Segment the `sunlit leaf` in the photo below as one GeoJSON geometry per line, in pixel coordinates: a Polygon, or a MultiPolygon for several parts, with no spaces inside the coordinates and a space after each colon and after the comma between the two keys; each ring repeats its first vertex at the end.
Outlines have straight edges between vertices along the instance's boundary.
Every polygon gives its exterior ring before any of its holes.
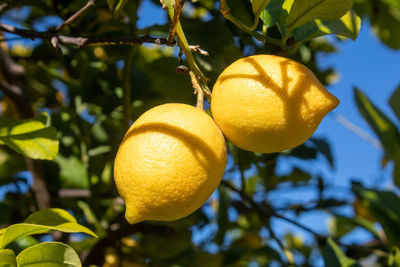
{"type": "Polygon", "coordinates": [[[57,132],[55,128],[46,126],[46,115],[40,115],[32,119],[20,120],[14,120],[0,116],[0,145],[5,144],[17,152],[35,159],[46,159],[50,160],[55,158],[58,152],[58,147],[59,143],[57,139],[57,132]]]}
{"type": "Polygon", "coordinates": [[[390,252],[388,259],[388,267],[400,267],[400,251],[398,247],[393,247],[390,252]]]}
{"type": "Polygon", "coordinates": [[[15,255],[13,251],[9,249],[0,249],[0,267],[17,267],[17,264],[15,255]]]}
{"type": "Polygon", "coordinates": [[[309,22],[302,26],[294,30],[293,34],[297,42],[325,35],[334,34],[350,38],[355,40],[358,35],[361,25],[361,19],[354,11],[350,10],[350,11],[340,18],[334,20],[328,21],[320,20],[316,20],[309,22]]]}
{"type": "Polygon", "coordinates": [[[349,11],[353,4],[353,0],[304,0],[302,1],[294,1],[290,8],[287,18],[286,23],[287,28],[294,29],[301,26],[310,21],[317,19],[322,19],[326,21],[333,20],[339,18],[349,11]]]}
{"type": "Polygon", "coordinates": [[[60,231],[68,233],[75,233],[80,232],[88,234],[97,237],[91,230],[81,225],[79,225],[74,217],[66,211],[61,209],[45,209],[39,211],[32,214],[22,223],[14,224],[6,228],[2,237],[0,247],[3,248],[16,239],[20,237],[29,235],[47,233],[53,231],[60,231]]]}
{"type": "Polygon", "coordinates": [[[65,244],[58,242],[45,242],[26,249],[20,253],[17,257],[17,262],[20,267],[56,267],[82,267],[79,257],[73,249],[69,246],[65,244]]]}

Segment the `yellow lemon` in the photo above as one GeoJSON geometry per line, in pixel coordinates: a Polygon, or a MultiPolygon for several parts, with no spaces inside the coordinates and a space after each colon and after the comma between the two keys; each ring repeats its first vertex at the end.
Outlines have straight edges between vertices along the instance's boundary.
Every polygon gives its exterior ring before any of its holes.
{"type": "Polygon", "coordinates": [[[330,93],[326,89],[309,69],[303,65],[290,59],[271,55],[256,55],[237,60],[225,69],[218,78],[214,86],[212,93],[211,109],[214,119],[226,137],[234,144],[243,149],[256,152],[267,153],[277,152],[295,147],[305,142],[314,132],[324,116],[339,104],[339,100],[330,93]]]}
{"type": "Polygon", "coordinates": [[[126,218],[129,223],[135,223],[145,220],[155,220],[168,221],[180,219],[192,213],[204,204],[219,184],[225,169],[227,156],[225,140],[220,130],[211,117],[201,110],[190,105],[173,103],[158,106],[147,111],[132,125],[125,135],[117,153],[114,166],[114,176],[119,193],[126,203],[126,218]]]}

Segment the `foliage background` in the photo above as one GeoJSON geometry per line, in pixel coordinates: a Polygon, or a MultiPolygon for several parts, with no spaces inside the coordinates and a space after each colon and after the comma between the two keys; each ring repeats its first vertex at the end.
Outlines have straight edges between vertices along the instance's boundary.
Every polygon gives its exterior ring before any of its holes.
{"type": "MultiPolygon", "coordinates": [[[[166,102],[181,102],[191,104],[196,102],[188,75],[178,75],[175,70],[179,64],[177,48],[154,45],[131,46],[121,45],[77,47],[62,44],[58,52],[48,40],[30,42],[2,31],[0,76],[1,102],[0,141],[10,146],[0,146],[0,184],[9,188],[0,205],[0,224],[5,227],[25,220],[32,212],[49,207],[66,209],[82,224],[92,230],[99,238],[83,234],[41,234],[17,239],[6,247],[17,253],[41,241],[54,240],[68,244],[78,253],[83,265],[117,266],[352,266],[356,261],[366,266],[399,266],[400,218],[398,191],[399,174],[391,171],[400,163],[399,110],[399,90],[395,91],[389,105],[394,112],[387,117],[370,103],[361,91],[354,90],[355,104],[375,133],[383,150],[382,167],[388,169],[386,180],[390,180],[389,187],[366,188],[356,182],[337,189],[329,180],[330,173],[309,166],[323,165],[326,170],[334,169],[335,160],[328,140],[315,136],[300,147],[281,153],[261,155],[243,151],[229,144],[230,155],[224,181],[212,198],[199,210],[187,218],[174,222],[145,222],[129,226],[124,219],[124,206],[117,194],[112,175],[113,160],[120,141],[129,124],[149,108],[166,102]],[[306,213],[328,214],[331,219],[328,232],[317,232],[299,220],[306,213]],[[309,202],[299,198],[275,201],[282,193],[295,195],[311,192],[309,202]],[[39,137],[48,147],[38,155],[39,147],[17,152],[21,147],[29,148],[39,137]],[[363,243],[344,238],[349,232],[362,229],[363,243]],[[13,85],[22,90],[21,94],[11,94],[6,85],[13,85]],[[282,173],[280,166],[289,161],[293,163],[282,173]],[[347,193],[326,194],[330,190],[341,190],[347,193]],[[10,145],[11,140],[20,144],[17,148],[10,145]],[[281,225],[293,226],[282,231],[281,225]],[[53,160],[33,160],[32,158],[45,158],[53,160]],[[28,121],[14,120],[36,117],[28,121]],[[3,64],[10,58],[13,63],[3,64]],[[295,228],[302,229],[301,236],[295,228]]],[[[337,70],[319,67],[318,58],[334,52],[344,39],[320,38],[291,43],[286,50],[267,42],[263,44],[225,19],[218,10],[219,2],[203,0],[186,3],[181,22],[189,44],[198,44],[211,55],[207,57],[195,53],[196,61],[210,81],[210,89],[222,70],[235,59],[252,54],[269,53],[284,55],[306,64],[324,84],[330,85],[337,70]]],[[[141,29],[137,24],[138,17],[152,15],[139,13],[143,1],[128,1],[117,14],[111,15],[116,3],[112,1],[100,1],[76,21],[63,28],[60,33],[69,36],[113,37],[146,35],[167,37],[170,23],[165,12],[158,23],[141,29]]],[[[45,31],[58,25],[85,5],[87,1],[8,1],[1,5],[0,22],[38,31],[45,31]]],[[[400,5],[394,0],[356,0],[353,8],[362,19],[369,22],[379,40],[390,49],[400,49],[400,5]]],[[[250,1],[228,1],[233,14],[249,26],[254,18],[250,1]]],[[[281,38],[280,30],[274,25],[267,33],[273,38],[281,38]]],[[[274,14],[271,8],[284,2],[272,0],[266,10],[274,14]]],[[[261,21],[256,29],[263,31],[261,21]]],[[[161,10],[159,1],[152,1],[161,10]]]]}

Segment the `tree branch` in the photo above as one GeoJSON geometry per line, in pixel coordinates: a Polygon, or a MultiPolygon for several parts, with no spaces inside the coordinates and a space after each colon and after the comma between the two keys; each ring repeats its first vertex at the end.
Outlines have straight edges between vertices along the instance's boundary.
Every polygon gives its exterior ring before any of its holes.
{"type": "MultiPolygon", "coordinates": [[[[168,42],[167,38],[153,37],[148,35],[138,36],[114,37],[76,37],[61,35],[59,35],[55,32],[48,31],[42,32],[37,31],[18,28],[7,24],[0,23],[0,30],[3,31],[21,36],[22,37],[32,39],[40,39],[47,40],[54,43],[54,37],[56,37],[58,43],[65,45],[73,45],[79,47],[79,48],[88,46],[101,45],[141,45],[145,43],[150,43],[158,45],[177,46],[177,41],[168,42]]],[[[208,52],[203,50],[197,45],[193,45],[189,47],[192,51],[204,55],[208,55],[208,52]]]]}
{"type": "Polygon", "coordinates": [[[174,11],[174,13],[172,21],[170,28],[168,37],[167,39],[169,43],[172,43],[174,40],[174,38],[178,24],[181,11],[185,2],[185,0],[175,0],[174,11]]]}
{"type": "Polygon", "coordinates": [[[74,21],[83,14],[97,2],[97,0],[88,0],[84,7],[83,7],[78,11],[67,19],[64,23],[60,24],[56,29],[57,33],[59,31],[66,26],[74,21]]]}
{"type": "Polygon", "coordinates": [[[295,220],[291,219],[277,213],[271,208],[265,205],[260,206],[260,205],[256,203],[253,199],[245,194],[240,190],[235,187],[229,183],[225,181],[222,181],[221,184],[229,188],[233,191],[237,193],[241,196],[243,200],[247,201],[258,214],[263,218],[275,217],[283,220],[293,224],[299,227],[315,236],[318,241],[325,240],[327,238],[323,236],[314,231],[310,228],[300,223],[295,220]]]}

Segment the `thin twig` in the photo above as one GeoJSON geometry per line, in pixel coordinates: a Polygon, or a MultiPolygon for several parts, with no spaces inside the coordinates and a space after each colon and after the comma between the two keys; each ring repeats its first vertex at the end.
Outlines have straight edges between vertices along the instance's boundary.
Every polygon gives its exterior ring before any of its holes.
{"type": "Polygon", "coordinates": [[[199,45],[189,45],[189,48],[194,52],[196,52],[200,54],[205,56],[209,56],[209,53],[206,51],[202,49],[201,49],[199,45]]]}
{"type": "Polygon", "coordinates": [[[197,96],[197,102],[196,107],[202,110],[203,110],[204,96],[204,91],[199,82],[198,77],[197,78],[193,71],[189,71],[189,74],[191,79],[192,85],[194,89],[194,92],[197,96]]]}
{"type": "MultiPolygon", "coordinates": [[[[76,37],[61,35],[57,35],[51,31],[40,32],[32,30],[28,30],[19,28],[9,25],[0,23],[0,31],[3,31],[18,35],[24,38],[35,39],[41,39],[51,41],[55,35],[59,44],[68,45],[73,45],[81,48],[82,47],[100,45],[141,45],[145,43],[150,43],[158,45],[177,46],[176,42],[169,43],[167,39],[158,37],[152,37],[148,35],[140,36],[114,37],[76,37]]],[[[196,45],[193,46],[190,46],[190,49],[194,52],[204,55],[209,54],[200,48],[196,45]]]]}
{"type": "Polygon", "coordinates": [[[333,117],[335,120],[347,129],[363,139],[365,141],[371,145],[375,148],[381,150],[382,146],[380,142],[375,138],[368,133],[352,122],[345,117],[339,114],[334,114],[333,117]]]}
{"type": "Polygon", "coordinates": [[[286,217],[277,213],[273,210],[267,206],[263,205],[263,209],[260,209],[259,204],[258,204],[251,198],[229,183],[225,181],[223,181],[220,183],[227,187],[239,194],[242,198],[242,199],[248,201],[251,206],[259,212],[262,217],[275,217],[286,221],[295,225],[312,234],[319,240],[324,240],[327,238],[317,233],[310,228],[292,219],[286,217]]]}
{"type": "Polygon", "coordinates": [[[67,19],[64,23],[60,24],[56,29],[57,33],[59,31],[66,26],[74,21],[84,13],[85,13],[85,11],[92,7],[96,2],[98,0],[88,0],[84,7],[83,7],[78,11],[67,19]]]}
{"type": "Polygon", "coordinates": [[[174,14],[170,28],[169,34],[167,39],[169,43],[172,43],[174,40],[174,38],[179,20],[180,14],[184,4],[185,0],[175,0],[174,10],[174,14]]]}

